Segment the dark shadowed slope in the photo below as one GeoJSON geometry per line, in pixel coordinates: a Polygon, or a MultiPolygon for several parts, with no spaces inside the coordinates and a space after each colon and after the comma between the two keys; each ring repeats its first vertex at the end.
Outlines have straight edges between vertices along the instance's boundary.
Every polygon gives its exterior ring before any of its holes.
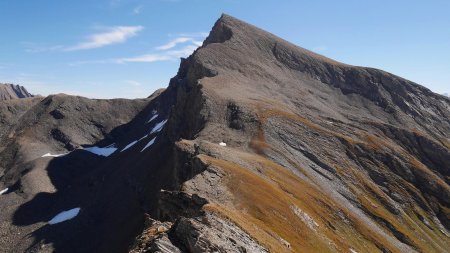
{"type": "Polygon", "coordinates": [[[26,98],[33,97],[33,95],[28,92],[23,86],[11,84],[4,84],[0,83],[0,100],[7,100],[21,98],[26,98]]]}
{"type": "MultiPolygon", "coordinates": [[[[33,160],[35,164],[43,164],[41,172],[47,176],[48,189],[41,189],[29,198],[23,197],[23,190],[34,170],[13,169],[6,178],[14,187],[0,198],[0,204],[13,203],[1,220],[1,246],[14,251],[49,252],[243,252],[446,252],[450,245],[449,232],[450,100],[410,81],[379,70],[342,64],[293,45],[273,35],[229,16],[225,15],[218,20],[204,44],[187,59],[183,59],[178,72],[165,90],[150,97],[150,102],[128,123],[110,132],[97,146],[118,148],[109,156],[98,156],[79,148],[65,156],[33,160]],[[82,210],[74,219],[55,225],[45,223],[58,213],[78,206],[82,210]]],[[[98,132],[80,123],[76,141],[60,141],[74,129],[58,127],[65,135],[56,134],[48,141],[63,151],[87,142],[89,134],[98,132]]],[[[60,118],[53,107],[38,115],[60,118]]],[[[38,152],[30,146],[23,151],[23,157],[38,152]]],[[[31,127],[19,136],[36,136],[31,127]]],[[[53,124],[41,129],[55,129],[53,124]]],[[[61,113],[68,119],[71,114],[61,113]]]]}
{"type": "MultiPolygon", "coordinates": [[[[70,170],[72,162],[62,167],[52,167],[52,158],[75,150],[79,150],[86,146],[94,145],[101,140],[106,140],[120,134],[126,130],[128,122],[148,104],[149,99],[126,100],[128,99],[98,100],[59,94],[41,98],[25,99],[4,101],[0,102],[0,114],[4,120],[0,137],[0,189],[9,189],[0,196],[0,205],[2,209],[0,216],[0,229],[3,233],[0,242],[1,248],[8,252],[22,252],[30,246],[22,241],[32,237],[30,233],[39,234],[44,222],[51,220],[52,208],[59,208],[58,204],[65,206],[52,198],[61,186],[70,188],[70,184],[60,180],[60,172],[65,169],[67,173],[63,179],[75,178],[79,174],[85,173],[86,166],[93,163],[98,159],[96,155],[84,151],[88,156],[79,157],[74,163],[81,166],[80,171],[70,170]],[[53,173],[58,173],[58,179],[52,179],[53,173]]],[[[71,202],[66,194],[61,199],[62,203],[71,202]]]]}

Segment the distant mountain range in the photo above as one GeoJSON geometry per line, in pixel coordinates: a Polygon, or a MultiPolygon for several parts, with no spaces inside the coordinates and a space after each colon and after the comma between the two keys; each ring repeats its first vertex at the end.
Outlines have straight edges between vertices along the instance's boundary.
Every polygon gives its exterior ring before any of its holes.
{"type": "Polygon", "coordinates": [[[0,83],[0,100],[7,100],[20,98],[24,98],[33,97],[33,95],[28,92],[23,86],[11,84],[4,84],[0,83]]]}
{"type": "MultiPolygon", "coordinates": [[[[123,99],[99,100],[59,94],[41,98],[13,99],[0,102],[0,252],[152,252],[167,253],[202,252],[425,252],[450,252],[450,99],[408,80],[381,70],[344,64],[292,44],[276,36],[228,15],[223,15],[215,24],[202,46],[186,59],[182,59],[179,69],[166,89],[157,91],[146,99],[128,100],[123,99]]],[[[8,95],[16,90],[9,86],[8,95]]],[[[21,95],[29,94],[21,88],[21,95]]]]}

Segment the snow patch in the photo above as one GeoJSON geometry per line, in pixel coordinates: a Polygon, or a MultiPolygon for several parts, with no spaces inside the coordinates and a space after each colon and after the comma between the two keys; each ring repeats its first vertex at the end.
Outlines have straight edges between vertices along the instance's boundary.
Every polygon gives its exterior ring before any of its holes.
{"type": "Polygon", "coordinates": [[[78,207],[65,211],[64,211],[58,214],[48,222],[51,226],[52,225],[66,221],[72,219],[78,215],[80,211],[80,208],[78,207]]]}
{"type": "Polygon", "coordinates": [[[47,153],[41,156],[42,157],[59,157],[64,156],[70,153],[56,154],[47,153]]]}
{"type": "Polygon", "coordinates": [[[138,142],[148,137],[148,133],[147,135],[145,135],[138,140],[138,142]]]}
{"type": "Polygon", "coordinates": [[[163,128],[167,121],[167,119],[162,121],[158,123],[157,123],[151,131],[150,134],[152,134],[156,132],[160,132],[163,128]]]}
{"type": "Polygon", "coordinates": [[[0,195],[1,195],[7,192],[9,188],[6,188],[0,191],[0,195]]]}
{"type": "Polygon", "coordinates": [[[219,145],[224,147],[228,145],[227,144],[223,142],[220,142],[219,145]]]}
{"type": "Polygon", "coordinates": [[[140,141],[146,138],[147,137],[149,136],[147,135],[144,136],[139,139],[132,142],[123,148],[120,152],[122,152],[128,149],[140,141]]]}
{"type": "Polygon", "coordinates": [[[152,116],[147,122],[147,124],[154,120],[155,119],[160,115],[156,114],[152,116]]]}
{"type": "Polygon", "coordinates": [[[156,139],[156,137],[151,140],[149,142],[141,151],[142,152],[149,147],[154,144],[154,143],[156,139]]]}
{"type": "Polygon", "coordinates": [[[102,148],[96,146],[87,148],[84,148],[84,150],[95,154],[100,156],[104,156],[107,157],[114,153],[117,149],[118,148],[115,148],[114,144],[112,144],[106,147],[102,148]]]}
{"type": "Polygon", "coordinates": [[[121,150],[120,152],[123,152],[128,149],[134,145],[139,141],[137,140],[134,141],[130,143],[121,150]]]}
{"type": "Polygon", "coordinates": [[[353,253],[359,253],[357,251],[351,248],[349,248],[350,252],[353,253]]]}

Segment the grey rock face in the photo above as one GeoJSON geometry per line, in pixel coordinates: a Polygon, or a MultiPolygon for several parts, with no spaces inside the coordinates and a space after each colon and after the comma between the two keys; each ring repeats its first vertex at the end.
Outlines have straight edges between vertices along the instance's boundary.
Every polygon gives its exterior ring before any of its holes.
{"type": "Polygon", "coordinates": [[[0,205],[8,207],[0,215],[0,247],[11,251],[46,252],[264,252],[447,252],[449,247],[449,209],[450,100],[412,82],[380,70],[343,64],[301,48],[235,18],[223,14],[202,46],[180,64],[179,70],[166,89],[157,92],[142,104],[126,107],[127,102],[81,101],[70,99],[69,106],[56,96],[40,101],[32,113],[25,112],[2,137],[10,143],[1,152],[22,161],[31,156],[36,159],[11,169],[0,180],[12,187],[0,199],[0,205]],[[68,151],[85,141],[104,147],[113,144],[118,150],[106,158],[79,150],[62,157],[36,158],[36,149],[21,142],[27,138],[37,139],[36,133],[47,133],[39,143],[68,151]],[[52,227],[45,224],[58,212],[78,206],[81,213],[72,220],[52,227]],[[96,109],[108,108],[106,118],[96,113],[96,109]],[[125,118],[121,106],[130,111],[125,118]],[[121,118],[128,122],[122,126],[118,122],[121,118]],[[18,233],[30,235],[21,238],[18,233]]]}
{"type": "Polygon", "coordinates": [[[208,214],[200,218],[180,218],[175,224],[172,233],[181,246],[183,248],[188,252],[237,252],[241,253],[250,252],[269,252],[261,246],[245,232],[234,224],[211,214],[208,214]]]}
{"type": "Polygon", "coordinates": [[[7,100],[21,98],[26,98],[33,97],[33,95],[28,92],[23,86],[11,84],[4,84],[0,83],[0,101],[3,100],[7,100]]]}
{"type": "Polygon", "coordinates": [[[184,147],[180,167],[170,167],[176,171],[198,171],[192,175],[178,180],[181,191],[204,198],[209,202],[193,217],[185,211],[180,211],[165,195],[158,206],[171,216],[154,216],[161,219],[169,219],[181,227],[171,227],[188,252],[240,252],[235,248],[219,247],[220,240],[212,235],[226,233],[240,227],[264,249],[273,252],[329,252],[354,250],[358,252],[445,252],[449,244],[447,201],[450,191],[447,174],[450,166],[445,158],[449,155],[450,100],[412,82],[380,70],[343,64],[291,44],[275,36],[224,14],[215,25],[202,47],[182,63],[178,75],[172,79],[166,94],[177,94],[172,116],[169,120],[167,130],[172,140],[187,139],[177,142],[178,147],[184,147]],[[201,220],[211,216],[221,221],[224,217],[232,221],[232,227],[214,226],[207,222],[199,224],[201,220]],[[356,246],[353,237],[363,238],[365,247],[356,246]],[[343,233],[349,226],[354,233],[343,233]],[[218,146],[219,142],[226,142],[226,147],[218,146]],[[433,240],[429,233],[443,241],[433,240]]]}

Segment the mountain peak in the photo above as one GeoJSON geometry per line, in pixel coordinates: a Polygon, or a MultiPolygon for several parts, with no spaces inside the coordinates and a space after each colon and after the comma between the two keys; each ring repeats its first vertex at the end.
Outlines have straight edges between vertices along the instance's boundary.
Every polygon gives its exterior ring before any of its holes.
{"type": "Polygon", "coordinates": [[[28,92],[25,87],[19,85],[11,84],[4,84],[0,83],[0,100],[7,100],[21,98],[33,97],[33,95],[28,92]]]}
{"type": "Polygon", "coordinates": [[[180,64],[179,71],[171,80],[168,88],[157,92],[146,100],[132,102],[124,100],[97,100],[55,94],[44,99],[27,99],[0,103],[0,206],[9,207],[0,213],[3,232],[0,247],[9,252],[45,251],[64,252],[224,252],[447,252],[450,244],[450,148],[450,100],[409,81],[380,70],[342,64],[299,47],[245,22],[224,14],[215,24],[204,44],[180,64]],[[45,222],[75,209],[80,208],[79,216],[55,226],[45,222]]]}
{"type": "MultiPolygon", "coordinates": [[[[378,69],[348,65],[326,57],[291,43],[268,32],[224,13],[214,25],[210,34],[201,48],[194,53],[193,57],[210,73],[214,73],[224,79],[241,77],[250,83],[260,79],[260,83],[283,84],[289,79],[300,85],[294,89],[306,88],[305,82],[318,82],[338,89],[344,94],[352,94],[359,95],[371,101],[389,113],[404,112],[425,120],[424,116],[416,113],[426,107],[434,108],[433,104],[441,102],[442,98],[428,89],[413,82],[378,69]],[[304,82],[294,81],[295,80],[303,80],[304,82]]],[[[443,114],[437,110],[428,117],[439,117],[443,114]]],[[[272,89],[279,89],[279,85],[275,85],[272,89]]],[[[217,86],[213,85],[213,89],[217,86]]]]}
{"type": "Polygon", "coordinates": [[[246,52],[250,55],[272,53],[275,47],[291,51],[293,52],[291,53],[305,56],[303,60],[308,61],[314,60],[331,64],[340,65],[346,65],[291,43],[271,33],[261,29],[253,25],[227,14],[223,14],[216,22],[213,27],[209,36],[205,41],[205,45],[213,43],[222,43],[232,39],[232,43],[241,46],[246,52]]]}

